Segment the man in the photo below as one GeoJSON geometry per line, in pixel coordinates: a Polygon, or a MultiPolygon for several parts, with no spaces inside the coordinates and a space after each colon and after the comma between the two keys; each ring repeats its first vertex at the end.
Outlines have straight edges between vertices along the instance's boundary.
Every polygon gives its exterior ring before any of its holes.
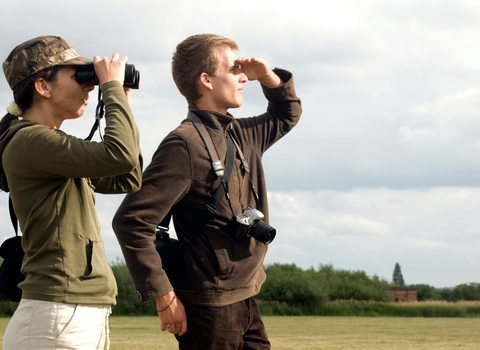
{"type": "Polygon", "coordinates": [[[279,69],[271,70],[263,59],[250,56],[236,59],[233,51],[239,49],[233,40],[211,34],[191,36],[178,45],[172,61],[172,74],[178,89],[187,99],[189,110],[199,118],[212,141],[219,158],[225,164],[228,131],[238,144],[250,168],[250,174],[246,173],[237,150],[227,188],[228,196],[224,196],[214,216],[202,227],[195,227],[197,238],[183,248],[185,273],[170,281],[162,268],[162,263],[153,243],[157,224],[171,211],[176,232],[180,241],[220,185],[220,179],[215,172],[205,145],[192,122],[186,119],[162,141],[144,175],[142,189],[137,193],[127,196],[115,215],[113,225],[135,285],[138,301],[155,300],[162,328],[176,335],[181,349],[271,349],[254,297],[258,293],[265,277],[262,265],[267,248],[265,244],[251,237],[239,238],[232,234],[233,219],[251,205],[264,213],[264,222],[268,223],[267,195],[261,161],[263,153],[295,126],[301,114],[300,101],[295,94],[291,73],[279,69]],[[254,118],[235,119],[227,110],[242,106],[244,82],[258,80],[269,103],[267,112],[254,118]],[[255,199],[254,191],[258,193],[259,199],[255,199]]]}

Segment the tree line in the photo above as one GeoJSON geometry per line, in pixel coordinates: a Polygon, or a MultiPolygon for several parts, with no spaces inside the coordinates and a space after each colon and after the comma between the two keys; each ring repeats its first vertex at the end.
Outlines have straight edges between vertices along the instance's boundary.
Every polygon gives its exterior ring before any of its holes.
{"type": "Polygon", "coordinates": [[[444,288],[446,289],[437,289],[433,287],[426,284],[422,284],[412,285],[413,288],[414,286],[417,290],[418,298],[419,301],[432,300],[442,300],[451,302],[464,301],[476,301],[480,300],[480,283],[470,283],[466,284],[461,284],[456,286],[452,289],[444,288]]]}
{"type": "MultiPolygon", "coordinates": [[[[389,302],[393,300],[393,296],[389,292],[390,288],[401,284],[398,280],[399,274],[394,272],[397,277],[396,283],[382,279],[375,275],[370,277],[363,271],[350,271],[333,268],[331,264],[321,265],[317,268],[302,269],[294,264],[282,264],[276,263],[265,266],[267,278],[256,298],[261,303],[268,305],[282,305],[292,308],[296,308],[303,314],[319,314],[324,307],[330,302],[349,300],[363,302],[389,302]]],[[[117,305],[113,309],[113,315],[157,315],[154,301],[140,303],[136,300],[133,283],[126,265],[123,261],[118,260],[111,264],[117,283],[118,289],[117,305]]],[[[459,284],[451,289],[438,289],[426,284],[408,285],[417,289],[418,301],[434,300],[454,302],[463,300],[468,301],[480,301],[480,283],[459,284]]],[[[0,314],[11,315],[15,308],[6,298],[0,295],[0,314]],[[6,306],[8,310],[2,310],[6,306]]]]}
{"type": "MultiPolygon", "coordinates": [[[[325,306],[328,302],[340,300],[370,301],[379,302],[389,302],[393,300],[393,296],[389,292],[391,287],[400,285],[375,276],[369,276],[363,271],[351,271],[336,269],[331,264],[321,265],[317,268],[302,269],[294,264],[282,264],[276,263],[265,266],[267,278],[255,299],[268,303],[281,303],[310,310],[317,310],[325,306]]],[[[147,303],[138,303],[135,297],[133,284],[126,265],[122,260],[111,265],[117,281],[119,293],[114,313],[123,314],[156,314],[153,302],[147,303]]],[[[480,300],[480,284],[475,283],[457,285],[454,289],[437,289],[426,284],[409,285],[416,288],[419,301],[432,300],[458,301],[463,300],[480,300]]]]}

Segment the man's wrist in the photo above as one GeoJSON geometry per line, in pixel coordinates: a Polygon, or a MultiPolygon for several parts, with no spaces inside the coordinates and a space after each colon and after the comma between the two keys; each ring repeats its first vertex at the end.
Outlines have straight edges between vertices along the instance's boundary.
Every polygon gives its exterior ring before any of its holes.
{"type": "Polygon", "coordinates": [[[283,83],[281,79],[276,73],[271,70],[270,71],[270,72],[265,76],[257,80],[262,84],[262,85],[269,88],[273,88],[277,87],[283,83]]]}
{"type": "Polygon", "coordinates": [[[157,311],[163,311],[167,309],[173,302],[176,297],[176,296],[173,290],[167,294],[156,298],[156,307],[157,311]]]}
{"type": "Polygon", "coordinates": [[[164,307],[160,309],[159,309],[157,305],[157,312],[159,313],[167,310],[173,303],[176,297],[175,295],[174,295],[170,302],[167,304],[168,305],[164,307]]]}

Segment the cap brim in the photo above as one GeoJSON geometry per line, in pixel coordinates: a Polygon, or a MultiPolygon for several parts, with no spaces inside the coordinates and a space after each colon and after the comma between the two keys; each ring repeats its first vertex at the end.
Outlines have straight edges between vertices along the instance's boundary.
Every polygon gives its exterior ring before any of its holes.
{"type": "Polygon", "coordinates": [[[65,61],[57,65],[64,65],[81,66],[86,65],[93,64],[93,61],[90,59],[85,58],[80,56],[77,57],[66,61],[65,61]]]}

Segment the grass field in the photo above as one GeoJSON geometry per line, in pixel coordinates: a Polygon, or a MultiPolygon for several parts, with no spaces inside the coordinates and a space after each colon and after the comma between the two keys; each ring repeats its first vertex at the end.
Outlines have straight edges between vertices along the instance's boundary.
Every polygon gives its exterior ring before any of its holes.
{"type": "MultiPolygon", "coordinates": [[[[293,349],[297,350],[310,349],[426,349],[480,349],[480,318],[424,318],[370,317],[338,317],[292,316],[288,317],[274,316],[265,316],[264,321],[274,350],[293,349]]],[[[118,317],[110,317],[111,343],[111,350],[125,350],[178,349],[176,340],[173,336],[159,330],[159,319],[155,317],[118,317]]],[[[3,334],[9,319],[0,317],[0,330],[3,340],[3,334]]]]}

